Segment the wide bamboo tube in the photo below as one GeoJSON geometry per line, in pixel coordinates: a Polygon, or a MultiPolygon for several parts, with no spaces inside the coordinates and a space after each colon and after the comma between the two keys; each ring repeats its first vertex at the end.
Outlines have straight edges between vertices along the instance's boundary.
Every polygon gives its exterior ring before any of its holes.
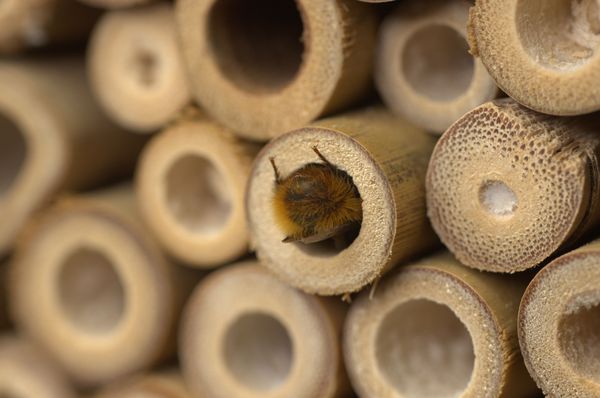
{"type": "Polygon", "coordinates": [[[534,110],[555,115],[574,115],[592,112],[600,109],[600,93],[595,87],[600,78],[600,58],[596,56],[596,50],[600,42],[600,22],[599,3],[595,0],[568,1],[564,0],[530,0],[526,1],[512,0],[478,0],[471,11],[469,25],[471,52],[480,57],[499,87],[520,103],[534,110]]]}
{"type": "Polygon", "coordinates": [[[401,4],[385,18],[380,29],[374,76],[378,90],[387,106],[394,112],[430,132],[441,133],[466,112],[479,105],[494,98],[497,94],[498,89],[483,64],[468,53],[467,32],[467,22],[470,4],[467,0],[428,0],[424,1],[409,1],[401,4]]]}
{"type": "Polygon", "coordinates": [[[47,349],[80,385],[93,385],[103,383],[150,366],[173,352],[175,327],[182,302],[196,279],[195,275],[168,262],[137,217],[132,189],[128,186],[121,186],[77,198],[65,199],[39,218],[27,230],[17,250],[10,272],[10,304],[11,314],[17,327],[47,349]]]}
{"type": "Polygon", "coordinates": [[[94,397],[97,398],[192,398],[187,390],[182,377],[177,370],[171,370],[169,371],[158,372],[145,375],[139,375],[123,381],[118,382],[105,388],[94,397]]]}
{"type": "Polygon", "coordinates": [[[342,361],[339,338],[346,307],[340,300],[318,298],[301,292],[283,283],[255,261],[247,261],[211,274],[198,285],[186,307],[180,337],[180,359],[184,378],[194,396],[209,398],[263,398],[316,398],[347,397],[350,391],[342,361]]]}
{"type": "Polygon", "coordinates": [[[88,69],[94,93],[107,113],[118,123],[132,130],[140,132],[154,132],[172,119],[191,100],[183,63],[177,41],[173,5],[165,3],[136,8],[107,12],[94,30],[88,52],[88,69]]]}
{"type": "Polygon", "coordinates": [[[243,136],[255,140],[265,140],[302,126],[322,115],[337,111],[354,103],[370,92],[373,48],[375,40],[376,18],[373,8],[354,0],[325,1],[315,0],[179,0],[176,7],[179,29],[195,99],[217,120],[243,136]]]}
{"type": "Polygon", "coordinates": [[[76,394],[66,377],[59,371],[54,363],[41,351],[29,342],[19,337],[3,334],[0,338],[0,396],[8,398],[75,398],[76,394]]]}
{"type": "Polygon", "coordinates": [[[4,61],[0,62],[0,146],[0,246],[0,254],[5,253],[13,242],[17,232],[28,217],[60,190],[88,188],[129,174],[134,165],[136,156],[143,142],[142,138],[127,133],[110,122],[98,107],[89,92],[82,63],[74,59],[39,59],[34,62],[4,61]]]}
{"type": "Polygon", "coordinates": [[[293,131],[272,141],[259,154],[252,169],[246,201],[249,224],[257,255],[261,261],[285,281],[310,293],[330,295],[357,291],[397,263],[433,247],[437,241],[428,223],[425,212],[425,172],[434,141],[432,137],[381,108],[369,108],[319,121],[313,125],[293,131]],[[317,243],[281,243],[285,236],[275,218],[273,207],[274,172],[269,158],[273,157],[281,176],[286,176],[306,164],[320,161],[313,149],[315,145],[325,158],[352,178],[362,200],[362,221],[358,235],[347,247],[335,246],[331,239],[317,243]]]}
{"type": "Polygon", "coordinates": [[[598,371],[600,367],[600,239],[592,243],[559,257],[541,270],[528,287],[523,297],[519,313],[519,338],[525,362],[531,374],[548,397],[600,397],[600,375],[598,371]]]}
{"type": "Polygon", "coordinates": [[[156,0],[78,0],[81,2],[91,6],[103,8],[112,9],[126,8],[148,3],[155,1],[156,0]]]}
{"type": "Polygon", "coordinates": [[[137,173],[137,203],[146,221],[157,237],[170,253],[186,263],[201,267],[210,267],[234,260],[248,251],[249,236],[244,209],[244,194],[253,158],[260,147],[237,139],[229,130],[207,119],[195,116],[176,123],[160,134],[145,148],[139,163],[137,173]]]}
{"type": "Polygon", "coordinates": [[[368,291],[363,292],[351,307],[344,328],[344,356],[352,384],[359,396],[364,398],[445,397],[498,397],[515,398],[532,396],[536,388],[525,367],[520,354],[517,336],[517,313],[520,300],[528,280],[524,275],[512,276],[484,273],[463,267],[448,253],[442,253],[405,267],[379,284],[371,298],[368,291]]]}
{"type": "Polygon", "coordinates": [[[434,228],[447,247],[466,265],[488,271],[503,272],[521,271],[539,264],[558,250],[575,241],[585,232],[599,223],[598,157],[600,140],[598,118],[561,118],[539,114],[519,105],[510,99],[489,102],[468,113],[451,126],[438,142],[431,159],[427,179],[427,195],[428,213],[434,228]]]}

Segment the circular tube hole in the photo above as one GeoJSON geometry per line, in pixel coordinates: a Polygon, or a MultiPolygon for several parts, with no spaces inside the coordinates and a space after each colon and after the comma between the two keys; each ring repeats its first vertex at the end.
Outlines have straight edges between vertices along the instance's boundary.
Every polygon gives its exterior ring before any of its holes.
{"type": "Polygon", "coordinates": [[[0,113],[0,200],[10,191],[22,168],[25,160],[27,148],[25,139],[17,125],[0,113]]]}
{"type": "Polygon", "coordinates": [[[290,371],[293,359],[293,346],[289,334],[283,325],[274,317],[264,313],[256,312],[242,315],[229,327],[226,333],[224,344],[224,351],[226,364],[235,377],[244,384],[253,389],[264,391],[272,390],[284,383],[290,371]]]}
{"type": "Polygon", "coordinates": [[[468,44],[463,36],[453,28],[443,25],[430,25],[417,30],[407,41],[402,52],[402,71],[406,80],[414,90],[434,101],[449,101],[465,93],[470,85],[474,74],[474,61],[468,50],[468,44]]]}
{"type": "Polygon", "coordinates": [[[181,157],[169,168],[166,178],[166,191],[167,205],[173,217],[182,225],[193,233],[208,234],[213,234],[221,230],[226,223],[232,210],[231,195],[226,180],[212,162],[201,156],[189,154],[181,157]]]}
{"type": "Polygon", "coordinates": [[[439,398],[460,396],[469,383],[474,368],[474,353],[472,340],[466,328],[449,307],[424,299],[417,299],[400,304],[386,315],[379,329],[376,344],[376,356],[379,367],[387,380],[403,397],[418,398],[439,398]]]}
{"type": "Polygon", "coordinates": [[[495,180],[487,180],[480,186],[479,195],[479,200],[481,205],[490,213],[495,216],[512,216],[517,208],[518,202],[516,195],[504,182],[495,180]]]}
{"type": "Polygon", "coordinates": [[[145,49],[136,49],[138,50],[133,52],[132,57],[129,63],[130,70],[134,80],[141,88],[151,88],[157,84],[158,80],[159,59],[152,51],[145,49]]]}
{"type": "Polygon", "coordinates": [[[242,89],[254,93],[268,93],[280,90],[294,79],[301,66],[304,49],[303,40],[303,23],[295,1],[291,0],[217,0],[209,13],[208,38],[220,69],[227,78],[242,89]]]}
{"type": "Polygon", "coordinates": [[[125,308],[125,297],[124,288],[119,277],[110,260],[97,250],[86,248],[81,248],[70,254],[64,262],[59,275],[59,291],[61,305],[69,320],[78,328],[91,333],[105,333],[115,328],[123,316],[125,308]]]}

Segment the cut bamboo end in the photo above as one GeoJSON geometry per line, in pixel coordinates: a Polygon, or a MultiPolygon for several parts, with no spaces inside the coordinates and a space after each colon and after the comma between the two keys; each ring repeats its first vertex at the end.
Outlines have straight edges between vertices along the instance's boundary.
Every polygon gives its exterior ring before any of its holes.
{"type": "Polygon", "coordinates": [[[370,108],[320,121],[314,125],[293,131],[270,142],[259,154],[254,164],[246,197],[246,209],[256,252],[260,260],[286,282],[310,293],[332,295],[353,292],[372,282],[389,268],[399,262],[435,246],[437,241],[426,220],[424,183],[426,167],[434,142],[432,137],[381,108],[370,108]],[[312,147],[317,147],[320,153],[330,162],[350,176],[362,199],[362,221],[358,235],[346,246],[335,245],[332,239],[317,243],[282,243],[285,234],[276,221],[273,204],[274,172],[269,158],[273,157],[281,176],[285,177],[306,164],[320,162],[312,147]]]}
{"type": "Polygon", "coordinates": [[[340,301],[322,299],[302,293],[283,283],[255,261],[248,261],[216,272],[207,277],[196,289],[186,307],[180,337],[180,359],[184,377],[192,393],[197,396],[216,397],[330,398],[347,396],[349,388],[342,362],[339,338],[345,307],[340,301]]]}
{"type": "Polygon", "coordinates": [[[482,273],[464,267],[446,252],[403,268],[381,283],[371,299],[368,292],[363,292],[352,305],[344,327],[344,355],[352,385],[359,396],[367,398],[409,397],[531,397],[536,388],[524,365],[519,352],[516,321],[519,302],[528,280],[521,277],[482,273]]]}
{"type": "Polygon", "coordinates": [[[93,33],[88,53],[88,68],[95,95],[111,117],[121,125],[138,132],[154,132],[175,117],[180,110],[191,100],[183,63],[177,41],[173,5],[163,3],[142,7],[108,12],[97,25],[93,33]]]}
{"type": "Polygon", "coordinates": [[[600,395],[600,376],[598,372],[600,364],[600,241],[597,240],[592,243],[559,257],[541,270],[528,287],[523,298],[519,314],[519,338],[525,362],[531,374],[547,396],[558,397],[594,397],[600,395]]]}
{"type": "Polygon", "coordinates": [[[68,382],[65,376],[57,369],[55,365],[43,352],[26,340],[10,335],[2,335],[0,339],[0,396],[5,397],[32,398],[73,398],[77,396],[73,388],[68,382]]]}
{"type": "Polygon", "coordinates": [[[566,244],[575,240],[592,226],[598,223],[598,155],[600,140],[596,121],[589,119],[560,118],[538,114],[507,99],[487,103],[473,110],[457,121],[440,139],[431,158],[427,179],[427,200],[429,217],[440,238],[463,264],[488,271],[503,272],[521,271],[536,266],[566,244]]]}
{"type": "Polygon", "coordinates": [[[375,14],[371,7],[356,1],[282,0],[185,0],[177,2],[176,13],[194,96],[204,109],[219,121],[245,137],[256,140],[266,140],[312,121],[321,115],[338,110],[355,102],[369,92],[376,24],[375,14]]]}
{"type": "Polygon", "coordinates": [[[434,0],[423,2],[407,2],[402,4],[386,17],[380,30],[375,66],[375,78],[378,90],[389,108],[396,113],[431,132],[441,133],[466,112],[479,105],[494,98],[498,91],[493,79],[489,75],[483,64],[469,53],[466,28],[470,3],[463,0],[441,1],[434,0]]]}
{"type": "Polygon", "coordinates": [[[95,396],[97,398],[192,398],[187,390],[182,377],[177,370],[172,370],[166,372],[154,373],[147,375],[140,375],[104,388],[100,393],[95,396]]]}
{"type": "Polygon", "coordinates": [[[592,112],[600,109],[600,94],[595,88],[600,78],[600,57],[595,56],[600,39],[600,27],[599,6],[596,0],[570,1],[555,0],[551,1],[539,0],[526,1],[512,0],[492,0],[488,1],[477,1],[470,15],[470,40],[473,51],[477,53],[500,88],[520,103],[534,110],[555,115],[574,115],[592,112]]]}
{"type": "Polygon", "coordinates": [[[110,9],[114,9],[127,8],[144,4],[150,3],[156,0],[78,0],[81,2],[91,6],[110,9]]]}
{"type": "Polygon", "coordinates": [[[248,234],[244,210],[244,194],[253,158],[258,150],[258,146],[239,140],[227,129],[206,119],[184,120],[172,126],[155,138],[144,150],[137,172],[137,202],[146,221],[158,238],[173,255],[185,262],[200,267],[212,267],[234,260],[248,251],[248,234]]]}
{"type": "Polygon", "coordinates": [[[171,353],[175,347],[174,332],[177,316],[185,294],[196,279],[167,261],[141,225],[134,217],[135,211],[133,193],[131,187],[123,186],[82,197],[66,199],[44,215],[26,231],[25,238],[18,248],[10,273],[10,298],[11,314],[16,326],[49,351],[79,384],[89,386],[103,383],[150,366],[171,353]]]}

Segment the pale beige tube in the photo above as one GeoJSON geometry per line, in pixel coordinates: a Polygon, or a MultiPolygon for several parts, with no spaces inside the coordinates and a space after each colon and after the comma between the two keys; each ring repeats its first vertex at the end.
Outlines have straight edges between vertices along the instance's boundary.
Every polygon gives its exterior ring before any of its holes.
{"type": "Polygon", "coordinates": [[[525,362],[531,374],[547,396],[560,398],[581,397],[600,397],[600,306],[600,239],[557,258],[541,270],[529,285],[522,299],[519,315],[519,338],[525,362]]]}
{"type": "Polygon", "coordinates": [[[185,380],[195,397],[212,398],[290,398],[327,398],[348,396],[350,389],[342,362],[339,337],[346,307],[340,300],[319,298],[302,293],[283,283],[255,261],[247,261],[212,273],[198,285],[186,306],[180,334],[179,351],[182,370],[185,380]]]}
{"type": "Polygon", "coordinates": [[[202,268],[213,267],[233,260],[248,252],[249,235],[244,209],[244,194],[253,159],[260,146],[239,139],[227,129],[203,117],[193,116],[171,126],[154,138],[144,150],[140,159],[136,175],[136,185],[137,203],[145,220],[160,241],[172,255],[189,264],[202,268]]]}
{"type": "Polygon", "coordinates": [[[131,171],[144,140],[121,129],[111,122],[97,106],[87,86],[83,64],[78,59],[39,59],[35,61],[0,61],[0,137],[0,220],[0,255],[6,253],[14,241],[17,232],[30,215],[62,190],[73,190],[93,187],[119,177],[127,176],[131,171]]]}
{"type": "Polygon", "coordinates": [[[498,90],[495,83],[480,60],[473,57],[469,52],[467,40],[467,22],[470,4],[467,0],[427,0],[423,1],[409,1],[399,4],[396,9],[385,17],[379,32],[378,47],[375,60],[375,79],[378,90],[387,106],[393,111],[428,131],[440,134],[462,115],[473,108],[496,97],[498,90]]]}
{"type": "Polygon", "coordinates": [[[75,398],[77,395],[65,376],[51,359],[44,353],[28,341],[14,335],[0,335],[0,397],[15,398],[75,398]]]}
{"type": "Polygon", "coordinates": [[[155,1],[156,0],[78,0],[81,2],[91,6],[103,8],[112,9],[126,8],[148,3],[155,1]]]}
{"type": "Polygon", "coordinates": [[[130,186],[125,185],[83,196],[65,199],[42,215],[30,225],[18,247],[10,271],[10,307],[12,317],[17,327],[50,352],[76,382],[86,386],[97,385],[145,368],[172,354],[175,347],[174,332],[183,301],[197,279],[197,275],[168,261],[136,215],[133,191],[130,186]]]}
{"type": "Polygon", "coordinates": [[[177,40],[173,4],[160,3],[131,9],[117,10],[106,13],[94,29],[88,51],[87,58],[90,81],[95,95],[110,117],[123,126],[137,132],[154,132],[173,119],[191,99],[184,67],[177,40]]]}
{"type": "Polygon", "coordinates": [[[344,352],[346,365],[355,391],[363,398],[432,398],[436,397],[487,398],[503,397],[508,398],[531,397],[537,389],[529,375],[521,358],[517,336],[517,315],[519,303],[528,281],[526,275],[511,276],[479,272],[462,266],[448,253],[441,253],[405,267],[382,281],[374,292],[364,291],[352,305],[344,326],[344,352]]]}
{"type": "Polygon", "coordinates": [[[192,398],[187,390],[182,377],[178,370],[173,369],[166,371],[156,372],[148,374],[134,376],[122,381],[117,382],[102,389],[98,394],[94,395],[95,398],[192,398]]]}

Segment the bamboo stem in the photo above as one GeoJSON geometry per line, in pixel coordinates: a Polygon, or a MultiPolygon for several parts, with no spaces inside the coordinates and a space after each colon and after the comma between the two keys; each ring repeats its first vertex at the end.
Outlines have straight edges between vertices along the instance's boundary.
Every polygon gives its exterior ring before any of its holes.
{"type": "Polygon", "coordinates": [[[104,388],[100,393],[95,396],[97,398],[177,398],[191,398],[191,397],[178,370],[171,370],[132,377],[126,380],[115,383],[104,388]]]}

